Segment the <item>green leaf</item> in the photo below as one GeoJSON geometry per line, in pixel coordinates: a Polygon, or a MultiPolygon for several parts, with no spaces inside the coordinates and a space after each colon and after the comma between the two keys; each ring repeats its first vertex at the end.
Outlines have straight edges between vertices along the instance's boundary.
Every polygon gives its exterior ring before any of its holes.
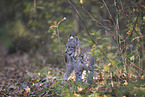
{"type": "Polygon", "coordinates": [[[109,66],[108,65],[104,65],[104,70],[110,71],[109,70],[109,66]]]}
{"type": "Polygon", "coordinates": [[[100,49],[104,47],[101,45],[96,46],[100,48],[100,49]]]}
{"type": "Polygon", "coordinates": [[[112,58],[113,54],[112,53],[108,53],[107,56],[108,58],[112,58]]]}
{"type": "Polygon", "coordinates": [[[84,48],[89,46],[89,44],[85,43],[87,44],[80,45],[80,48],[84,48]]]}

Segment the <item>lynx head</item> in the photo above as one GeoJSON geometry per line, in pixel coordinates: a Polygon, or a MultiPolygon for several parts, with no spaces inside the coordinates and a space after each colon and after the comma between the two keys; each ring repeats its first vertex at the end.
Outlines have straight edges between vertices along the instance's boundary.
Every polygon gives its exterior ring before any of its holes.
{"type": "Polygon", "coordinates": [[[70,36],[66,45],[66,48],[65,53],[72,57],[76,56],[75,55],[78,43],[79,40],[77,36],[73,37],[74,36],[70,36]]]}

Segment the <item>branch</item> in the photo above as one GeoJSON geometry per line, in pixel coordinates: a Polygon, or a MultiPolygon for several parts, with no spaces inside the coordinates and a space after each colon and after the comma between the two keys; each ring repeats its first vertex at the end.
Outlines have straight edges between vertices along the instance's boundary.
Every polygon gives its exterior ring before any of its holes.
{"type": "MultiPolygon", "coordinates": [[[[84,7],[79,5],[75,2],[74,2],[78,7],[82,9],[91,17],[92,21],[94,21],[99,24],[101,25],[99,26],[105,29],[110,30],[109,28],[100,23],[87,11],[84,7]]],[[[102,21],[105,21],[104,24],[107,25],[105,22],[107,21],[108,22],[111,24],[112,23],[108,20],[103,19],[101,15],[97,12],[97,13],[99,17],[102,21]]]]}
{"type": "Polygon", "coordinates": [[[132,42],[136,39],[141,38],[139,37],[144,37],[145,35],[141,36],[139,36],[132,39],[131,42],[132,42]]]}
{"type": "Polygon", "coordinates": [[[111,14],[104,0],[102,0],[109,14],[109,15],[113,22],[113,23],[115,27],[115,23],[111,14]]]}
{"type": "MultiPolygon", "coordinates": [[[[70,1],[71,0],[68,0],[69,3],[74,9],[79,16],[81,20],[82,21],[85,28],[86,32],[90,38],[93,43],[97,46],[97,44],[93,39],[89,32],[84,20],[79,12],[76,8],[70,1]]],[[[99,47],[99,49],[103,54],[107,60],[111,63],[111,61],[108,57],[107,59],[107,56],[105,52],[103,52],[103,49],[102,51],[99,47]]]]}
{"type": "Polygon", "coordinates": [[[123,6],[122,1],[120,0],[120,3],[123,14],[128,24],[130,24],[128,20],[126,14],[125,16],[125,12],[123,6]]]}
{"type": "Polygon", "coordinates": [[[95,41],[93,39],[88,30],[84,20],[79,12],[75,7],[70,1],[71,0],[68,0],[69,3],[74,9],[79,16],[82,21],[84,26],[85,26],[85,29],[92,42],[97,45],[95,41]]]}

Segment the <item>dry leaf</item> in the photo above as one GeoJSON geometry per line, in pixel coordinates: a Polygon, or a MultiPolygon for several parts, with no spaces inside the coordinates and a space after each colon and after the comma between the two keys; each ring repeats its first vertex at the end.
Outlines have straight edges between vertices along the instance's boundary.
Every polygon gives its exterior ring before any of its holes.
{"type": "Polygon", "coordinates": [[[130,56],[130,60],[134,60],[134,54],[131,58],[130,56]]]}
{"type": "Polygon", "coordinates": [[[80,0],[80,3],[83,4],[83,0],[80,0]]]}
{"type": "Polygon", "coordinates": [[[125,81],[124,85],[127,85],[128,83],[126,80],[125,81]]]}
{"type": "Polygon", "coordinates": [[[30,88],[27,86],[26,90],[25,88],[26,92],[30,92],[30,88]]]}
{"type": "Polygon", "coordinates": [[[127,31],[127,34],[130,35],[132,33],[129,31],[127,31]]]}
{"type": "Polygon", "coordinates": [[[117,37],[117,40],[119,40],[119,37],[117,37]]]}

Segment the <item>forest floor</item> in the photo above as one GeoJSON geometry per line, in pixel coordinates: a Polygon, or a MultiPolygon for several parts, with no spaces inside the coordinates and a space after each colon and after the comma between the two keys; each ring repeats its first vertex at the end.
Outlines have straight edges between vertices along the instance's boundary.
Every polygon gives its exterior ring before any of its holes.
{"type": "Polygon", "coordinates": [[[49,83],[48,78],[54,78],[50,75],[52,75],[52,72],[57,70],[57,73],[62,72],[61,70],[58,70],[58,68],[55,68],[49,64],[46,64],[45,59],[44,60],[43,56],[37,55],[31,55],[24,53],[26,54],[16,54],[8,55],[7,53],[7,49],[0,45],[0,96],[7,96],[11,97],[16,96],[34,96],[34,97],[39,95],[40,96],[49,96],[58,95],[54,93],[52,93],[51,85],[52,81],[49,83]],[[49,92],[48,90],[49,88],[49,92]]]}
{"type": "MultiPolygon", "coordinates": [[[[10,97],[25,97],[76,97],[145,97],[145,89],[144,82],[144,77],[143,75],[142,81],[137,80],[140,78],[130,78],[127,80],[124,76],[123,80],[124,81],[119,81],[120,87],[117,87],[118,83],[116,80],[117,77],[113,76],[115,77],[115,81],[108,79],[109,80],[105,80],[102,78],[103,76],[101,71],[98,75],[98,78],[94,78],[94,84],[90,85],[86,84],[80,85],[74,81],[74,75],[70,76],[73,77],[65,83],[62,83],[62,79],[64,74],[64,68],[59,68],[61,67],[53,64],[48,64],[47,62],[47,58],[38,54],[33,55],[25,53],[23,54],[19,54],[17,53],[9,55],[7,53],[7,49],[0,45],[0,96],[5,97],[9,96],[10,97]],[[136,95],[141,95],[139,96],[134,96],[136,95]],[[118,95],[122,95],[123,96],[118,96],[118,95]],[[120,84],[120,82],[122,82],[122,84],[120,84]]],[[[107,74],[108,78],[111,78],[107,74]]],[[[119,79],[122,79],[121,75],[119,79]]]]}
{"type": "Polygon", "coordinates": [[[2,46],[0,46],[0,96],[6,96],[12,97],[21,96],[30,97],[28,96],[35,97],[81,97],[81,95],[91,95],[96,89],[95,85],[91,86],[91,87],[86,84],[83,89],[81,86],[81,88],[75,83],[74,79],[75,79],[73,74],[72,76],[68,82],[66,83],[62,83],[62,80],[64,72],[64,68],[60,68],[59,66],[54,66],[54,64],[49,64],[45,61],[48,60],[39,54],[31,55],[26,53],[22,54],[15,53],[15,54],[8,55],[7,52],[8,52],[7,49],[2,46]]]}

